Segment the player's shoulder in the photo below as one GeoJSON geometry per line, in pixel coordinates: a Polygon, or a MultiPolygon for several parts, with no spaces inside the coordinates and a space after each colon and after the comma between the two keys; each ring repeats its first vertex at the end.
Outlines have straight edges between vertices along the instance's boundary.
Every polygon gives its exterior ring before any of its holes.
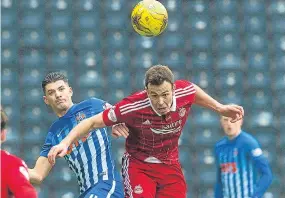
{"type": "Polygon", "coordinates": [[[150,101],[145,90],[143,91],[136,92],[129,96],[123,99],[118,103],[114,106],[118,106],[123,116],[124,113],[125,114],[138,111],[141,111],[146,108],[151,106],[150,101]]]}
{"type": "Polygon", "coordinates": [[[102,106],[105,102],[103,100],[93,97],[88,99],[87,99],[80,102],[81,103],[76,104],[75,109],[74,107],[73,112],[76,112],[86,108],[90,108],[96,106],[94,107],[98,106],[102,107],[102,106]]]}
{"type": "Polygon", "coordinates": [[[122,99],[121,102],[122,105],[127,104],[131,104],[135,103],[137,104],[141,102],[149,102],[148,96],[147,95],[146,90],[142,90],[144,91],[139,91],[132,94],[122,99]]]}
{"type": "Polygon", "coordinates": [[[1,150],[1,158],[2,160],[0,161],[5,161],[6,164],[9,164],[9,166],[14,166],[21,165],[27,167],[26,163],[20,158],[12,154],[11,154],[7,151],[1,150]]]}
{"type": "Polygon", "coordinates": [[[174,83],[176,87],[176,89],[182,88],[193,87],[194,87],[192,82],[188,81],[189,80],[180,79],[178,81],[177,79],[174,83]]]}
{"type": "Polygon", "coordinates": [[[195,96],[196,90],[194,86],[195,85],[190,82],[191,81],[184,80],[178,80],[174,82],[175,86],[175,94],[176,98],[181,98],[178,100],[183,100],[187,98],[188,101],[188,97],[189,97],[193,98],[191,97],[195,96]]]}
{"type": "Polygon", "coordinates": [[[215,149],[217,149],[221,147],[222,147],[227,144],[228,140],[227,137],[223,137],[223,138],[216,142],[215,147],[215,149]]]}
{"type": "Polygon", "coordinates": [[[257,145],[256,144],[258,145],[259,144],[256,138],[252,135],[244,131],[242,131],[240,135],[240,138],[243,144],[249,145],[253,144],[257,145]]]}

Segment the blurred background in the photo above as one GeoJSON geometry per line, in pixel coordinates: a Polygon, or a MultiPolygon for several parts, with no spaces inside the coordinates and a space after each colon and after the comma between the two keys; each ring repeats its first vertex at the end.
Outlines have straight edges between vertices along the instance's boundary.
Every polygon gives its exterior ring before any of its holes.
{"type": "MultiPolygon", "coordinates": [[[[7,143],[3,143],[3,148],[23,158],[29,167],[33,167],[38,157],[49,127],[56,117],[44,104],[42,97],[41,81],[48,71],[62,71],[67,75],[75,93],[72,99],[76,102],[95,96],[103,99],[113,104],[124,96],[143,88],[143,75],[148,67],[157,63],[167,65],[174,71],[176,78],[191,80],[215,98],[227,103],[236,103],[244,106],[246,114],[243,128],[258,139],[273,169],[274,179],[270,189],[266,194],[265,198],[285,198],[285,192],[285,68],[285,0],[160,0],[168,10],[169,18],[167,29],[162,35],[154,38],[143,37],[135,33],[131,27],[130,12],[138,0],[1,0],[1,7],[1,67],[1,102],[10,119],[7,143]]],[[[216,178],[213,151],[214,144],[223,136],[218,117],[213,113],[200,108],[194,108],[184,130],[180,142],[180,156],[188,186],[188,198],[206,198],[213,197],[213,188],[216,178]]],[[[50,175],[38,189],[40,198],[70,198],[77,197],[79,193],[75,176],[69,169],[67,164],[63,159],[58,161],[50,175]]],[[[124,150],[124,138],[112,141],[118,170],[120,170],[121,157],[124,150]]]]}

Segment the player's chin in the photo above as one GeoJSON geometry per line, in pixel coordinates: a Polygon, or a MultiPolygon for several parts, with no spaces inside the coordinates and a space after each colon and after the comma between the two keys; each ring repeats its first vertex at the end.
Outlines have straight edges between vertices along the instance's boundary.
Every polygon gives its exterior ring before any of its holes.
{"type": "Polygon", "coordinates": [[[169,110],[162,110],[158,111],[161,115],[165,115],[171,111],[169,110]]]}
{"type": "Polygon", "coordinates": [[[65,103],[62,103],[58,104],[57,108],[58,106],[58,109],[63,110],[67,110],[67,105],[65,103]]]}

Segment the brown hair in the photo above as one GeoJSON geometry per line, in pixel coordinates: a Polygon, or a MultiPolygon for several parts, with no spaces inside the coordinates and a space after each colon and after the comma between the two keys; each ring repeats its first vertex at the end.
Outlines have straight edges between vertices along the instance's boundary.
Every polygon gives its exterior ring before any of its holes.
{"type": "Polygon", "coordinates": [[[147,85],[149,84],[156,85],[160,85],[165,81],[166,81],[172,84],[173,86],[174,82],[174,76],[172,72],[167,66],[160,65],[156,65],[149,68],[145,75],[145,87],[149,86],[147,85]]]}
{"type": "Polygon", "coordinates": [[[7,121],[8,123],[8,118],[6,114],[2,108],[1,106],[1,130],[6,129],[7,121]]]}
{"type": "Polygon", "coordinates": [[[45,88],[47,84],[52,83],[57,81],[62,80],[68,84],[68,80],[66,76],[62,73],[58,72],[51,72],[47,74],[42,82],[42,88],[45,95],[45,88]]]}

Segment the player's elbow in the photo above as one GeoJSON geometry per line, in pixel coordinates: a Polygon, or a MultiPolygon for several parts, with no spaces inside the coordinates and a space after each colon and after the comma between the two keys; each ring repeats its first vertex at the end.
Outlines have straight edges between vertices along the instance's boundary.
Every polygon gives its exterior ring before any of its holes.
{"type": "Polygon", "coordinates": [[[91,126],[91,130],[92,130],[104,127],[106,126],[103,120],[103,114],[101,113],[96,115],[92,117],[91,116],[90,122],[91,126]]]}
{"type": "Polygon", "coordinates": [[[30,182],[31,183],[35,185],[39,185],[43,182],[44,178],[43,176],[39,174],[33,169],[29,169],[29,174],[30,180],[29,178],[30,182]]]}

